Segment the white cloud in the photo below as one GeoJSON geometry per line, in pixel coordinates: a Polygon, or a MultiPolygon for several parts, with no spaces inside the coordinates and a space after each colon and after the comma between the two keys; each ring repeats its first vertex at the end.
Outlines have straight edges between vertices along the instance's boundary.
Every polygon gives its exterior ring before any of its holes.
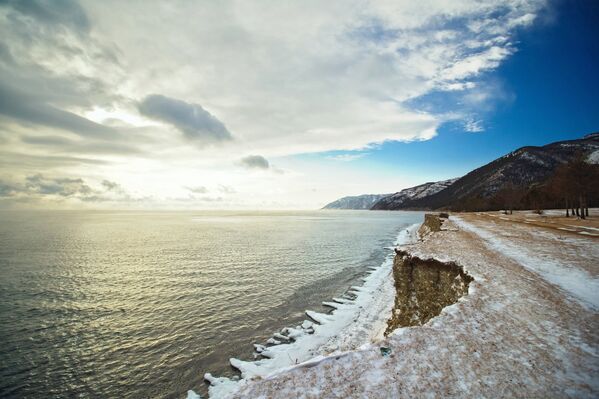
{"type": "Polygon", "coordinates": [[[497,67],[501,61],[508,57],[513,51],[509,48],[501,47],[497,46],[493,46],[481,52],[470,55],[456,62],[450,67],[444,70],[441,75],[442,80],[447,81],[457,81],[468,78],[474,77],[485,71],[497,67]]]}
{"type": "Polygon", "coordinates": [[[367,155],[369,154],[367,153],[361,152],[363,153],[349,153],[333,155],[326,157],[329,159],[337,161],[348,162],[358,159],[362,158],[367,155]]]}
{"type": "Polygon", "coordinates": [[[464,129],[468,132],[470,132],[475,133],[484,131],[484,128],[482,120],[468,119],[464,122],[464,129]]]}
{"type": "MultiPolygon", "coordinates": [[[[435,136],[439,126],[447,120],[448,110],[415,109],[410,101],[437,91],[463,92],[467,111],[455,110],[454,115],[474,115],[476,104],[486,107],[493,102],[487,97],[499,92],[481,89],[480,75],[492,70],[517,50],[513,40],[514,30],[531,25],[544,0],[439,0],[275,2],[267,6],[258,2],[133,2],[85,0],[61,14],[60,10],[34,15],[24,7],[0,6],[0,55],[0,91],[17,92],[24,101],[16,105],[0,102],[0,127],[11,134],[0,149],[0,157],[15,159],[25,153],[32,167],[10,165],[14,175],[24,176],[45,162],[62,173],[87,174],[99,181],[104,178],[159,196],[161,190],[174,192],[163,198],[188,198],[190,184],[200,172],[209,187],[233,186],[238,193],[256,191],[255,201],[286,200],[303,172],[286,169],[286,173],[251,173],[234,165],[249,153],[279,163],[278,158],[294,154],[338,150],[349,151],[362,150],[389,140],[426,140],[435,136]],[[179,113],[139,112],[137,105],[157,92],[179,113]],[[189,139],[217,141],[219,146],[193,146],[189,139]],[[171,134],[174,126],[184,134],[171,134]],[[33,134],[31,126],[42,128],[33,134]],[[47,157],[51,145],[53,158],[47,157]]],[[[471,122],[464,116],[464,124],[476,130],[482,121],[471,122]]],[[[54,7],[51,1],[42,7],[54,7]]]]}
{"type": "Polygon", "coordinates": [[[132,72],[127,86],[131,97],[140,97],[156,92],[206,107],[233,131],[245,147],[268,156],[304,152],[363,148],[369,144],[389,140],[429,139],[442,120],[433,114],[424,114],[405,105],[405,101],[436,89],[468,89],[480,73],[494,68],[514,51],[509,39],[513,28],[530,23],[541,2],[456,0],[452,1],[312,2],[282,3],[265,8],[249,2],[180,3],[175,6],[153,3],[141,7],[136,3],[84,3],[98,35],[118,45],[132,72]],[[470,21],[471,29],[460,28],[459,23],[464,20],[470,21]],[[126,23],[135,14],[135,24],[126,23]],[[161,23],[156,23],[155,15],[161,15],[161,23]]]}
{"type": "Polygon", "coordinates": [[[226,194],[234,194],[237,192],[233,187],[224,185],[219,185],[219,187],[218,188],[221,193],[226,194]]]}

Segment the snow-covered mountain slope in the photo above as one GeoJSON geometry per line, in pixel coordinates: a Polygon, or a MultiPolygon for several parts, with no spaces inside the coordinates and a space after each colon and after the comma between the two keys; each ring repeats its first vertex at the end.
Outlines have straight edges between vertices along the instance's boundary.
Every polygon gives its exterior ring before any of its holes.
{"type": "Polygon", "coordinates": [[[347,196],[332,202],[324,206],[322,209],[349,209],[360,210],[369,209],[378,201],[383,198],[391,194],[364,194],[366,195],[352,196],[347,196]]]}
{"type": "Polygon", "coordinates": [[[445,189],[460,178],[454,178],[437,182],[430,182],[417,186],[405,189],[401,191],[383,198],[374,204],[371,209],[376,210],[392,210],[399,209],[412,200],[424,199],[445,189]]]}
{"type": "Polygon", "coordinates": [[[330,203],[322,209],[396,209],[400,208],[403,204],[409,200],[415,200],[425,198],[446,188],[459,178],[446,180],[437,182],[429,182],[413,187],[407,188],[399,192],[392,194],[368,194],[357,196],[347,196],[330,203]]]}
{"type": "Polygon", "coordinates": [[[533,146],[522,147],[470,172],[445,188],[427,196],[404,199],[398,193],[376,204],[373,209],[389,210],[406,209],[432,209],[447,208],[460,210],[462,205],[468,201],[491,198],[500,190],[508,184],[518,187],[528,187],[545,182],[555,171],[558,166],[581,156],[593,163],[598,158],[599,144],[599,133],[593,133],[576,140],[571,140],[552,143],[541,147],[533,146]],[[398,201],[390,201],[394,196],[398,196],[398,201]]]}

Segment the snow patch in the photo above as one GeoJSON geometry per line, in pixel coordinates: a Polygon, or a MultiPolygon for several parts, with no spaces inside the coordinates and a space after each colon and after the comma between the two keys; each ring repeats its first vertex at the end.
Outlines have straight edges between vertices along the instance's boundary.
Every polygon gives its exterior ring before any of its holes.
{"type": "Polygon", "coordinates": [[[571,225],[568,225],[568,226],[577,228],[581,228],[586,230],[590,230],[599,231],[599,228],[596,228],[588,226],[571,225]]]}
{"type": "Polygon", "coordinates": [[[595,150],[590,154],[589,155],[587,159],[587,162],[591,164],[599,164],[599,150],[595,150]]]}
{"type": "Polygon", "coordinates": [[[592,236],[599,236],[599,234],[589,232],[585,231],[582,231],[578,232],[578,234],[592,236]]]}

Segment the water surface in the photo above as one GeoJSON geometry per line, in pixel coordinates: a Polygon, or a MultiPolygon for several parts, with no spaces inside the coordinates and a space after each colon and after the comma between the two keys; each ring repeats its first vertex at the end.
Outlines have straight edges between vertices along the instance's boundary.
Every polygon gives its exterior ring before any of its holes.
{"type": "Polygon", "coordinates": [[[351,211],[276,212],[3,212],[0,217],[0,397],[110,397],[133,398],[157,397],[182,398],[188,389],[205,392],[202,374],[208,371],[216,375],[234,375],[226,359],[230,357],[252,359],[252,342],[263,342],[275,331],[303,320],[305,309],[322,310],[319,303],[344,292],[370,266],[379,266],[400,229],[421,220],[422,213],[351,211]]]}

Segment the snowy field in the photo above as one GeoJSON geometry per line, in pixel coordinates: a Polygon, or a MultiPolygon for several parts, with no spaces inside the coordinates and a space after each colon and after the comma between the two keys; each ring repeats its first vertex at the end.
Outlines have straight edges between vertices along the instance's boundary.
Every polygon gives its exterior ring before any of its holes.
{"type": "MultiPolygon", "coordinates": [[[[255,398],[341,398],[466,397],[562,397],[589,398],[599,396],[599,320],[596,291],[599,266],[596,238],[581,236],[470,214],[451,218],[445,230],[428,236],[425,240],[403,246],[413,255],[445,261],[456,261],[475,279],[470,285],[469,294],[423,326],[398,329],[384,340],[352,348],[356,342],[374,338],[381,331],[356,333],[357,341],[339,339],[342,329],[337,324],[350,329],[356,310],[345,308],[344,300],[334,316],[313,315],[324,325],[310,325],[316,333],[308,334],[292,329],[300,335],[295,345],[269,347],[273,358],[262,363],[239,364],[245,380],[234,385],[228,381],[215,380],[211,393],[218,397],[255,398]],[[325,344],[332,353],[308,360],[312,353],[308,348],[321,347],[325,344]],[[290,359],[286,366],[281,359],[287,354],[290,359]]],[[[376,308],[386,312],[390,305],[379,299],[392,300],[386,287],[377,285],[384,279],[391,278],[389,265],[384,265],[371,274],[354,302],[370,322],[361,325],[379,326],[382,319],[369,315],[367,308],[376,304],[376,308]]]]}
{"type": "Polygon", "coordinates": [[[472,232],[482,239],[487,247],[500,253],[532,271],[562,290],[565,295],[580,302],[581,305],[595,311],[599,311],[599,277],[593,269],[593,264],[589,264],[588,260],[593,259],[599,261],[599,245],[595,241],[576,237],[559,235],[542,229],[532,229],[516,225],[505,226],[494,221],[479,221],[478,226],[466,222],[456,217],[455,222],[460,228],[472,232]]]}

